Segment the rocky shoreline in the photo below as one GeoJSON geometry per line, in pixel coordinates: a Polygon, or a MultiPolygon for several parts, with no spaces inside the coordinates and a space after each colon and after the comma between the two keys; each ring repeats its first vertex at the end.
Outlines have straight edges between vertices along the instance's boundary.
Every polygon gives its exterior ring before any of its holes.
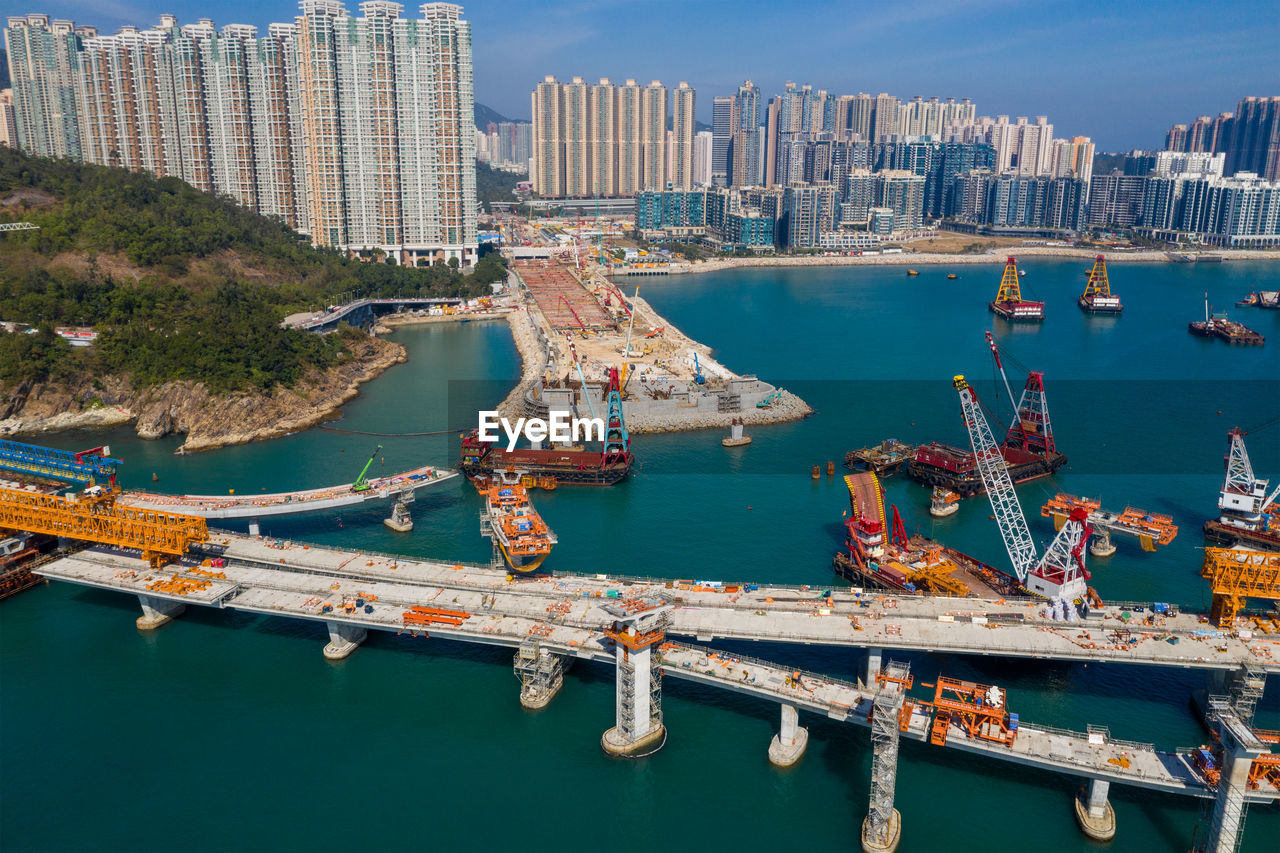
{"type": "Polygon", "coordinates": [[[325,371],[313,370],[294,388],[277,387],[270,392],[240,392],[224,395],[212,394],[202,383],[191,381],[172,382],[146,389],[133,389],[126,377],[103,377],[72,387],[49,383],[0,389],[0,436],[17,436],[79,428],[96,428],[133,423],[138,436],[149,439],[181,434],[187,437],[176,453],[189,453],[281,436],[315,426],[338,415],[341,406],[357,395],[361,384],[375,378],[392,365],[406,361],[404,348],[398,344],[371,337],[353,344],[352,359],[325,371]]]}

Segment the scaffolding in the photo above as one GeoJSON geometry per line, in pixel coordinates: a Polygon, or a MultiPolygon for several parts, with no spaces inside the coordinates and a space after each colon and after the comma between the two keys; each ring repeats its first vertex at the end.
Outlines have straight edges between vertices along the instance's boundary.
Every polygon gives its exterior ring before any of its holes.
{"type": "Polygon", "coordinates": [[[173,558],[185,554],[193,543],[209,541],[206,519],[199,517],[115,505],[115,495],[98,487],[92,487],[78,496],[62,497],[0,488],[0,528],[57,536],[143,551],[143,557],[155,567],[173,558]]]}
{"type": "Polygon", "coordinates": [[[571,662],[563,655],[557,654],[542,646],[535,640],[528,640],[518,647],[514,657],[514,672],[521,685],[520,701],[525,707],[538,708],[545,706],[563,685],[563,676],[571,662]]]}
{"type": "Polygon", "coordinates": [[[863,826],[863,848],[892,849],[892,842],[899,829],[894,804],[899,745],[900,721],[905,691],[912,686],[909,663],[890,661],[884,669],[875,676],[880,688],[874,697],[871,713],[871,737],[873,749],[869,811],[863,826]]]}

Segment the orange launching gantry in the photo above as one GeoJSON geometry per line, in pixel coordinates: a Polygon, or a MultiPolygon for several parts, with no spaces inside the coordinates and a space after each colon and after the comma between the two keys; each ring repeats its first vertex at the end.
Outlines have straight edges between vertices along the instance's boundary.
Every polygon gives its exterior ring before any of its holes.
{"type": "Polygon", "coordinates": [[[98,487],[92,487],[77,496],[61,497],[0,488],[0,528],[64,537],[142,551],[145,559],[156,567],[186,553],[191,544],[209,540],[205,518],[115,505],[115,494],[98,487]]]}
{"type": "Polygon", "coordinates": [[[1011,746],[1017,734],[1018,715],[1007,712],[1004,692],[999,687],[940,677],[937,682],[934,703],[936,710],[930,739],[933,744],[945,744],[949,727],[954,723],[971,738],[977,738],[1011,746]]]}
{"type": "Polygon", "coordinates": [[[1110,539],[1114,535],[1126,535],[1137,539],[1143,551],[1155,551],[1157,545],[1169,545],[1177,535],[1178,529],[1170,516],[1151,513],[1129,506],[1120,514],[1100,508],[1100,501],[1059,492],[1041,507],[1041,515],[1054,521],[1055,529],[1061,530],[1073,510],[1083,508],[1088,514],[1088,523],[1096,533],[1089,552],[1096,557],[1110,556],[1116,550],[1110,539]]]}
{"type": "Polygon", "coordinates": [[[1206,548],[1202,576],[1210,580],[1213,597],[1210,618],[1220,628],[1232,628],[1238,612],[1250,597],[1280,601],[1280,553],[1272,553],[1211,547],[1206,548]]]}

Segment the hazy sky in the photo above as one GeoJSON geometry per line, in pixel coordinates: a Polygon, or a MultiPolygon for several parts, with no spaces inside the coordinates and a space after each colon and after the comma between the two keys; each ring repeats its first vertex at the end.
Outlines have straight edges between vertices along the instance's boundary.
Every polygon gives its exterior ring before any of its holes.
{"type": "MultiPolygon", "coordinates": [[[[1243,95],[1280,95],[1280,18],[1275,0],[1225,0],[1221,2],[1127,2],[1123,0],[1040,3],[1011,0],[893,0],[886,2],[767,2],[763,0],[568,0],[476,0],[462,4],[473,29],[476,100],[514,118],[529,118],[531,89],[543,76],[659,80],[672,85],[684,79],[698,90],[698,116],[709,123],[712,96],[732,92],[745,76],[757,82],[766,100],[789,79],[837,94],[886,91],[905,100],[916,95],[975,99],[980,115],[1047,115],[1060,136],[1091,135],[1102,151],[1161,146],[1168,125],[1232,109],[1243,95]]],[[[282,0],[0,0],[5,16],[38,11],[111,31],[126,23],[149,27],[163,12],[174,12],[183,23],[210,16],[216,24],[245,23],[260,26],[295,17],[298,5],[282,0]]]]}

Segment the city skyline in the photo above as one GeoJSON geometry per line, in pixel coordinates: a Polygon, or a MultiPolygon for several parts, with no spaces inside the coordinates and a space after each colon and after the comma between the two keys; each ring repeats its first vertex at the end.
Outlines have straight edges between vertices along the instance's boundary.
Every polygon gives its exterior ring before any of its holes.
{"type": "MultiPolygon", "coordinates": [[[[711,125],[712,94],[730,94],[748,77],[759,86],[763,100],[781,91],[788,79],[838,94],[889,91],[906,100],[915,95],[973,99],[989,115],[1049,115],[1065,136],[1090,135],[1101,152],[1160,147],[1170,124],[1227,110],[1244,96],[1273,94],[1272,63],[1264,45],[1280,41],[1280,26],[1266,3],[1236,0],[1207,20],[1200,6],[1181,2],[1163,5],[1157,12],[1092,2],[1075,4],[1066,16],[1061,8],[1036,9],[1008,0],[979,0],[958,4],[920,0],[852,16],[841,3],[814,3],[785,16],[763,3],[709,3],[691,9],[659,1],[645,5],[647,22],[679,12],[680,27],[666,28],[660,41],[638,35],[647,29],[627,27],[626,7],[606,0],[559,4],[553,8],[505,2],[467,3],[473,26],[476,100],[515,120],[529,120],[528,91],[548,74],[597,80],[624,66],[638,79],[684,80],[704,94],[697,104],[698,121],[711,125]],[[913,38],[927,49],[911,50],[913,38]]],[[[183,0],[60,0],[12,9],[11,14],[43,13],[113,31],[122,25],[149,26],[162,14],[175,14],[183,24],[208,16],[220,22],[265,26],[295,13],[296,4],[285,0],[265,4],[231,0],[212,5],[183,0]]]]}

